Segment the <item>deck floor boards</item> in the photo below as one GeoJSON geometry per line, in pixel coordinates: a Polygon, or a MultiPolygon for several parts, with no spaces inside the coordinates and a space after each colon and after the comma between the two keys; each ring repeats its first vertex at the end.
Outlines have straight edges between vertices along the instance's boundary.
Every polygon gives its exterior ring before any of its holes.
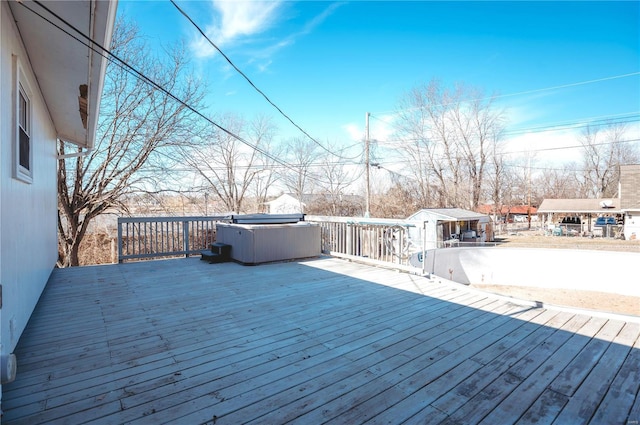
{"type": "Polygon", "coordinates": [[[191,258],[55,270],[16,349],[19,371],[15,382],[2,386],[2,424],[149,424],[330,423],[334,424],[541,423],[633,423],[640,420],[640,319],[569,310],[544,308],[417,276],[331,258],[245,267],[234,263],[210,264],[191,258]]]}

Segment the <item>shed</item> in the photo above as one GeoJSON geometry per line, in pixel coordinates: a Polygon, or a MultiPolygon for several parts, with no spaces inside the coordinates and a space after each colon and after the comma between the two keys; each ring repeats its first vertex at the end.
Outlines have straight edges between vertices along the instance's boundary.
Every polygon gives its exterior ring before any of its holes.
{"type": "Polygon", "coordinates": [[[419,238],[418,231],[424,227],[426,244],[425,249],[437,248],[451,246],[457,246],[461,244],[475,244],[493,240],[493,231],[490,217],[487,215],[468,210],[457,208],[438,208],[434,209],[422,209],[416,212],[407,218],[408,221],[415,221],[425,223],[424,225],[416,226],[416,230],[410,230],[410,235],[411,239],[419,238]]]}

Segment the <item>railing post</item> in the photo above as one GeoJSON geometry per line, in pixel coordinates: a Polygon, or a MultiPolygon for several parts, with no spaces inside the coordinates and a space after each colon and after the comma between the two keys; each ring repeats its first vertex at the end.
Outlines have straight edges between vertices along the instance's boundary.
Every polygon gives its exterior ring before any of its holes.
{"type": "Polygon", "coordinates": [[[426,250],[427,239],[426,235],[427,229],[427,221],[423,221],[422,234],[422,275],[424,276],[426,273],[426,263],[427,259],[426,250]]]}
{"type": "Polygon", "coordinates": [[[184,220],[186,221],[181,222],[183,223],[183,249],[185,252],[185,257],[189,257],[189,221],[184,220]]]}
{"type": "Polygon", "coordinates": [[[122,263],[123,252],[122,229],[122,223],[120,218],[119,217],[117,221],[118,241],[118,263],[122,263]]]}

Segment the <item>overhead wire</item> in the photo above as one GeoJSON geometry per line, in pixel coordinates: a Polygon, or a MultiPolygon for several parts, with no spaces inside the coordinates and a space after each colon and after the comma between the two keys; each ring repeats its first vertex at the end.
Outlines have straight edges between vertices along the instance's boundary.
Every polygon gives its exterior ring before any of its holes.
{"type": "Polygon", "coordinates": [[[601,146],[621,144],[627,143],[631,143],[640,141],[640,138],[635,139],[619,140],[597,143],[591,143],[586,146],[582,144],[578,145],[564,146],[559,146],[547,148],[541,148],[529,150],[513,151],[503,152],[502,155],[508,155],[520,153],[535,153],[540,152],[561,150],[582,148],[589,147],[601,146]]]}
{"type": "MultiPolygon", "coordinates": [[[[153,80],[79,30],[47,7],[41,1],[33,0],[36,4],[77,33],[89,42],[83,41],[46,17],[31,8],[24,3],[20,4],[50,24],[85,46],[107,59],[115,62],[133,75],[149,84],[209,123],[220,130],[254,150],[261,153],[283,167],[291,170],[298,171],[293,165],[283,161],[227,129],[182,100],[153,80]]],[[[640,74],[640,72],[582,82],[564,85],[501,96],[502,97],[573,86],[581,84],[585,84],[640,74]]],[[[505,152],[501,154],[527,153],[550,150],[571,149],[583,147],[581,144],[576,146],[547,148],[522,151],[505,152]]],[[[325,150],[335,156],[335,154],[320,144],[303,130],[299,128],[306,135],[325,150]]],[[[308,178],[319,182],[327,183],[310,174],[308,178]]],[[[621,143],[634,142],[640,139],[633,139],[616,142],[621,143]]],[[[374,119],[379,119],[375,115],[371,114],[374,119]]],[[[606,142],[600,144],[609,144],[613,142],[606,142]]],[[[540,131],[550,131],[548,128],[540,131]]],[[[379,163],[378,168],[384,168],[379,163]]],[[[638,120],[630,120],[634,122],[638,120]]]]}
{"type": "MultiPolygon", "coordinates": [[[[631,112],[633,113],[617,114],[609,116],[603,116],[577,120],[573,122],[526,128],[522,128],[512,132],[506,131],[501,134],[531,134],[568,129],[573,129],[586,128],[590,126],[611,125],[625,124],[640,121],[640,112],[631,112]],[[611,120],[610,117],[617,117],[619,120],[611,120]]],[[[400,143],[415,142],[422,139],[416,138],[403,138],[405,139],[385,140],[376,140],[376,142],[391,145],[400,143]]],[[[501,152],[500,155],[506,155],[518,153],[532,153],[549,150],[548,148],[529,148],[529,150],[501,152]]],[[[382,121],[399,130],[398,124],[393,123],[389,123],[374,115],[370,115],[375,119],[382,121]]],[[[582,147],[582,145],[567,147],[558,147],[550,148],[551,150],[562,149],[570,149],[582,147]]],[[[624,142],[633,142],[638,141],[638,139],[631,139],[624,142]]],[[[602,144],[619,143],[615,141],[602,143],[602,144]]]]}
{"type": "Polygon", "coordinates": [[[267,96],[264,91],[257,87],[255,83],[223,52],[210,38],[200,26],[193,20],[191,16],[184,11],[174,0],[169,0],[179,12],[189,21],[211,46],[219,52],[222,56],[248,83],[252,88],[256,91],[288,121],[301,132],[310,140],[327,152],[333,155],[337,155],[318,141],[313,137],[299,125],[267,96]]]}
{"type": "MultiPolygon", "coordinates": [[[[629,73],[583,81],[535,89],[501,95],[495,95],[478,98],[466,99],[462,100],[462,102],[474,102],[498,99],[508,97],[513,97],[522,95],[535,93],[572,87],[617,79],[630,77],[640,75],[640,71],[638,71],[629,73]]],[[[399,110],[392,110],[390,111],[379,111],[375,114],[397,114],[399,110]]],[[[437,105],[433,105],[438,107],[447,106],[458,102],[452,102],[437,105]]],[[[400,111],[408,111],[422,109],[419,107],[410,108],[403,109],[400,111]]]]}
{"type": "MultiPolygon", "coordinates": [[[[221,131],[284,167],[297,172],[298,171],[295,167],[253,144],[242,137],[227,129],[182,100],[168,90],[152,79],[88,36],[46,6],[39,0],[32,1],[68,27],[87,41],[82,40],[51,20],[22,2],[19,3],[28,10],[67,35],[106,59],[116,63],[132,75],[144,81],[167,96],[180,104],[221,131]]],[[[328,183],[315,176],[308,176],[308,178],[321,183],[328,183]]]]}
{"type": "MultiPolygon", "coordinates": [[[[533,154],[541,152],[552,151],[578,149],[585,148],[585,145],[579,144],[580,145],[563,146],[559,146],[547,148],[542,148],[518,151],[505,151],[496,153],[496,155],[502,157],[517,154],[533,154]]],[[[391,171],[388,167],[399,164],[403,164],[406,158],[399,155],[396,160],[388,157],[376,164],[376,168],[380,168],[391,171]]],[[[604,146],[610,145],[630,143],[640,142],[640,138],[635,138],[633,139],[629,139],[597,143],[592,143],[587,146],[591,147],[604,146]]],[[[438,155],[433,158],[433,161],[438,161],[445,160],[447,157],[443,155],[438,155]]],[[[453,159],[464,159],[463,157],[457,156],[453,159]]]]}
{"type": "Polygon", "coordinates": [[[571,122],[538,126],[534,127],[507,130],[502,134],[509,135],[514,135],[545,132],[556,131],[568,129],[576,129],[585,128],[593,126],[608,125],[626,124],[640,121],[640,112],[623,116],[617,115],[612,115],[611,117],[618,116],[616,120],[606,116],[601,118],[590,118],[578,120],[571,122]]]}
{"type": "MultiPolygon", "coordinates": [[[[501,133],[504,135],[514,135],[536,133],[574,129],[586,128],[591,126],[624,124],[640,122],[640,111],[626,113],[607,115],[596,117],[585,118],[558,124],[542,125],[542,126],[508,129],[501,133]]],[[[479,101],[504,97],[510,97],[525,94],[576,86],[638,75],[640,75],[640,71],[619,75],[579,82],[520,92],[503,95],[474,99],[466,100],[467,102],[474,101],[479,101]]],[[[397,130],[400,128],[394,122],[377,116],[391,112],[397,113],[399,111],[389,111],[387,112],[370,113],[370,117],[391,126],[397,130]]],[[[380,141],[378,142],[389,143],[409,141],[415,141],[418,139],[403,139],[394,141],[380,141]]],[[[534,152],[537,150],[533,149],[525,152],[534,152]]],[[[449,104],[436,105],[439,106],[446,106],[449,104]]],[[[411,108],[406,110],[420,109],[418,108],[411,108]]]]}
{"type": "MultiPolygon", "coordinates": [[[[543,125],[532,127],[525,127],[505,130],[502,134],[509,135],[513,135],[531,133],[546,132],[567,129],[574,129],[585,128],[590,126],[611,125],[631,123],[640,121],[640,111],[621,114],[606,115],[597,117],[583,118],[556,124],[543,125]]],[[[398,130],[400,129],[398,125],[371,114],[370,117],[374,119],[389,125],[398,130]]]]}
{"type": "Polygon", "coordinates": [[[194,113],[204,119],[215,127],[221,130],[232,137],[242,142],[253,149],[261,153],[266,153],[241,137],[228,130],[212,120],[190,105],[180,99],[172,93],[143,73],[100,44],[68,22],[47,7],[38,0],[34,0],[34,3],[38,5],[87,40],[88,44],[78,38],[63,28],[21,2],[23,6],[47,22],[98,54],[109,60],[115,59],[118,64],[136,77],[144,81],[194,113]],[[98,46],[99,49],[94,48],[92,45],[98,46]]]}

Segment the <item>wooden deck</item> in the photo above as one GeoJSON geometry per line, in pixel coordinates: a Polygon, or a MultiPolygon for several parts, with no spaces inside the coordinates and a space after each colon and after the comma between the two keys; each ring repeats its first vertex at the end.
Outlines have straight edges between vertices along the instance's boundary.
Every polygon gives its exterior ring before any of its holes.
{"type": "Polygon", "coordinates": [[[233,263],[209,264],[194,258],[56,270],[17,348],[18,370],[16,382],[3,386],[3,424],[120,424],[124,423],[247,424],[351,424],[467,424],[552,423],[637,424],[640,419],[640,326],[638,321],[526,306],[453,285],[431,282],[425,278],[331,258],[247,267],[233,263]]]}

